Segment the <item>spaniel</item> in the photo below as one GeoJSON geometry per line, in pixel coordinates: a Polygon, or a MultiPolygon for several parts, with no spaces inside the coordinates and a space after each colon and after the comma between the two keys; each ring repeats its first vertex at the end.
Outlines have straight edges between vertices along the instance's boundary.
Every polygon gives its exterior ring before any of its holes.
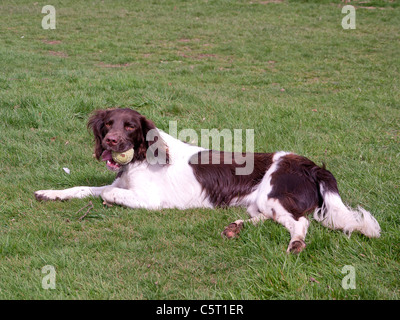
{"type": "Polygon", "coordinates": [[[95,197],[100,196],[106,202],[133,208],[145,208],[151,210],[166,208],[188,209],[201,207],[208,208],[236,206],[245,207],[250,216],[249,220],[238,220],[228,225],[221,234],[228,238],[237,237],[245,222],[257,223],[268,219],[272,219],[287,228],[290,233],[290,241],[286,252],[299,253],[305,248],[305,237],[310,223],[306,215],[313,211],[314,218],[325,226],[334,229],[340,229],[349,234],[356,230],[369,237],[380,237],[380,227],[375,218],[367,211],[360,207],[354,210],[344,205],[339,194],[335,178],[329,171],[306,158],[292,153],[283,152],[267,153],[234,153],[217,151],[203,148],[183,142],[160,130],[149,120],[134,110],[126,109],[97,110],[89,119],[88,126],[94,133],[96,158],[104,160],[109,169],[118,172],[116,180],[110,185],[97,187],[82,186],[61,190],[42,190],[34,192],[37,200],[65,200],[73,198],[95,197]],[[111,158],[111,151],[122,152],[134,148],[134,158],[126,165],[120,165],[111,158]]]}

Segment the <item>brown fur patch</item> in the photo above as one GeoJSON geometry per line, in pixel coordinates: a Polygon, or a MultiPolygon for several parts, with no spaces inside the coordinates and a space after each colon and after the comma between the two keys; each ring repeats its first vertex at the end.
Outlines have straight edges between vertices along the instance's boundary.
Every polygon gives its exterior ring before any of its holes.
{"type": "Polygon", "coordinates": [[[252,172],[247,175],[236,175],[236,168],[245,167],[246,164],[239,164],[235,162],[235,158],[233,153],[227,153],[219,151],[202,151],[193,156],[188,163],[192,167],[195,176],[213,205],[222,207],[229,206],[233,199],[243,197],[251,193],[258,185],[261,181],[269,167],[271,166],[273,154],[263,153],[258,153],[254,154],[254,167],[252,172]],[[230,158],[232,161],[225,161],[230,158]]]}

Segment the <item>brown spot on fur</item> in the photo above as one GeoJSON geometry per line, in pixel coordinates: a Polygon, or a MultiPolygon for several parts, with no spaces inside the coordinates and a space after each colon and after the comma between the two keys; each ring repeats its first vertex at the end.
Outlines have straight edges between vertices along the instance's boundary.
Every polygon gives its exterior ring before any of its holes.
{"type": "Polygon", "coordinates": [[[276,212],[274,208],[271,209],[272,213],[272,216],[274,221],[276,221],[276,212]]]}
{"type": "Polygon", "coordinates": [[[258,185],[261,181],[269,167],[271,166],[273,153],[254,153],[254,167],[252,173],[245,175],[240,175],[236,174],[236,169],[247,166],[244,164],[239,164],[235,162],[235,158],[233,153],[214,151],[203,151],[196,154],[190,159],[189,164],[192,168],[195,176],[213,205],[222,207],[229,206],[234,199],[243,197],[251,193],[258,185]],[[227,159],[232,160],[227,162],[227,159]]]}

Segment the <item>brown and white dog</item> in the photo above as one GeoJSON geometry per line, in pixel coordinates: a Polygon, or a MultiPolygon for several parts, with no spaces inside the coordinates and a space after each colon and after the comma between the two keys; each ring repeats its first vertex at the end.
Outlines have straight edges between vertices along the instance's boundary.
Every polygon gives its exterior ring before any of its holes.
{"type": "MultiPolygon", "coordinates": [[[[291,237],[287,252],[300,253],[306,246],[304,241],[309,224],[307,214],[314,211],[314,219],[333,229],[340,229],[347,233],[358,231],[369,237],[380,237],[380,226],[373,216],[367,211],[361,208],[354,210],[344,205],[339,195],[336,180],[330,172],[304,157],[291,153],[284,152],[247,154],[253,162],[252,170],[246,174],[237,174],[237,168],[243,168],[243,163],[238,163],[233,153],[214,151],[185,143],[156,128],[153,122],[132,109],[111,109],[96,111],[89,120],[88,127],[92,129],[95,137],[95,156],[106,161],[108,168],[118,172],[117,178],[111,185],[99,187],[75,187],[63,190],[41,190],[34,193],[37,200],[62,200],[92,196],[100,196],[107,202],[134,208],[158,209],[165,208],[185,209],[199,207],[210,208],[232,206],[241,206],[246,208],[251,218],[246,221],[256,223],[270,218],[283,225],[289,230],[291,237]],[[129,164],[122,166],[112,160],[111,151],[122,152],[134,147],[134,157],[129,164]]],[[[221,234],[229,238],[236,237],[242,228],[245,221],[238,220],[229,225],[221,234]]]]}

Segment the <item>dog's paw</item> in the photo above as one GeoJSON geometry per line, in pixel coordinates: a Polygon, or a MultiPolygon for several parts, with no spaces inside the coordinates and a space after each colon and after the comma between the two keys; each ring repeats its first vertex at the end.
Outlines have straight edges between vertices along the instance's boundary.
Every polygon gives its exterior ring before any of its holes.
{"type": "Polygon", "coordinates": [[[60,196],[56,190],[41,190],[34,192],[34,195],[36,199],[36,200],[40,201],[57,200],[62,200],[60,196]]]}
{"type": "Polygon", "coordinates": [[[306,245],[304,241],[302,240],[294,240],[290,242],[287,251],[289,253],[298,254],[305,249],[306,245]]]}
{"type": "Polygon", "coordinates": [[[230,223],[220,235],[229,239],[233,238],[237,238],[240,232],[243,228],[243,221],[238,221],[236,222],[230,223]]]}

